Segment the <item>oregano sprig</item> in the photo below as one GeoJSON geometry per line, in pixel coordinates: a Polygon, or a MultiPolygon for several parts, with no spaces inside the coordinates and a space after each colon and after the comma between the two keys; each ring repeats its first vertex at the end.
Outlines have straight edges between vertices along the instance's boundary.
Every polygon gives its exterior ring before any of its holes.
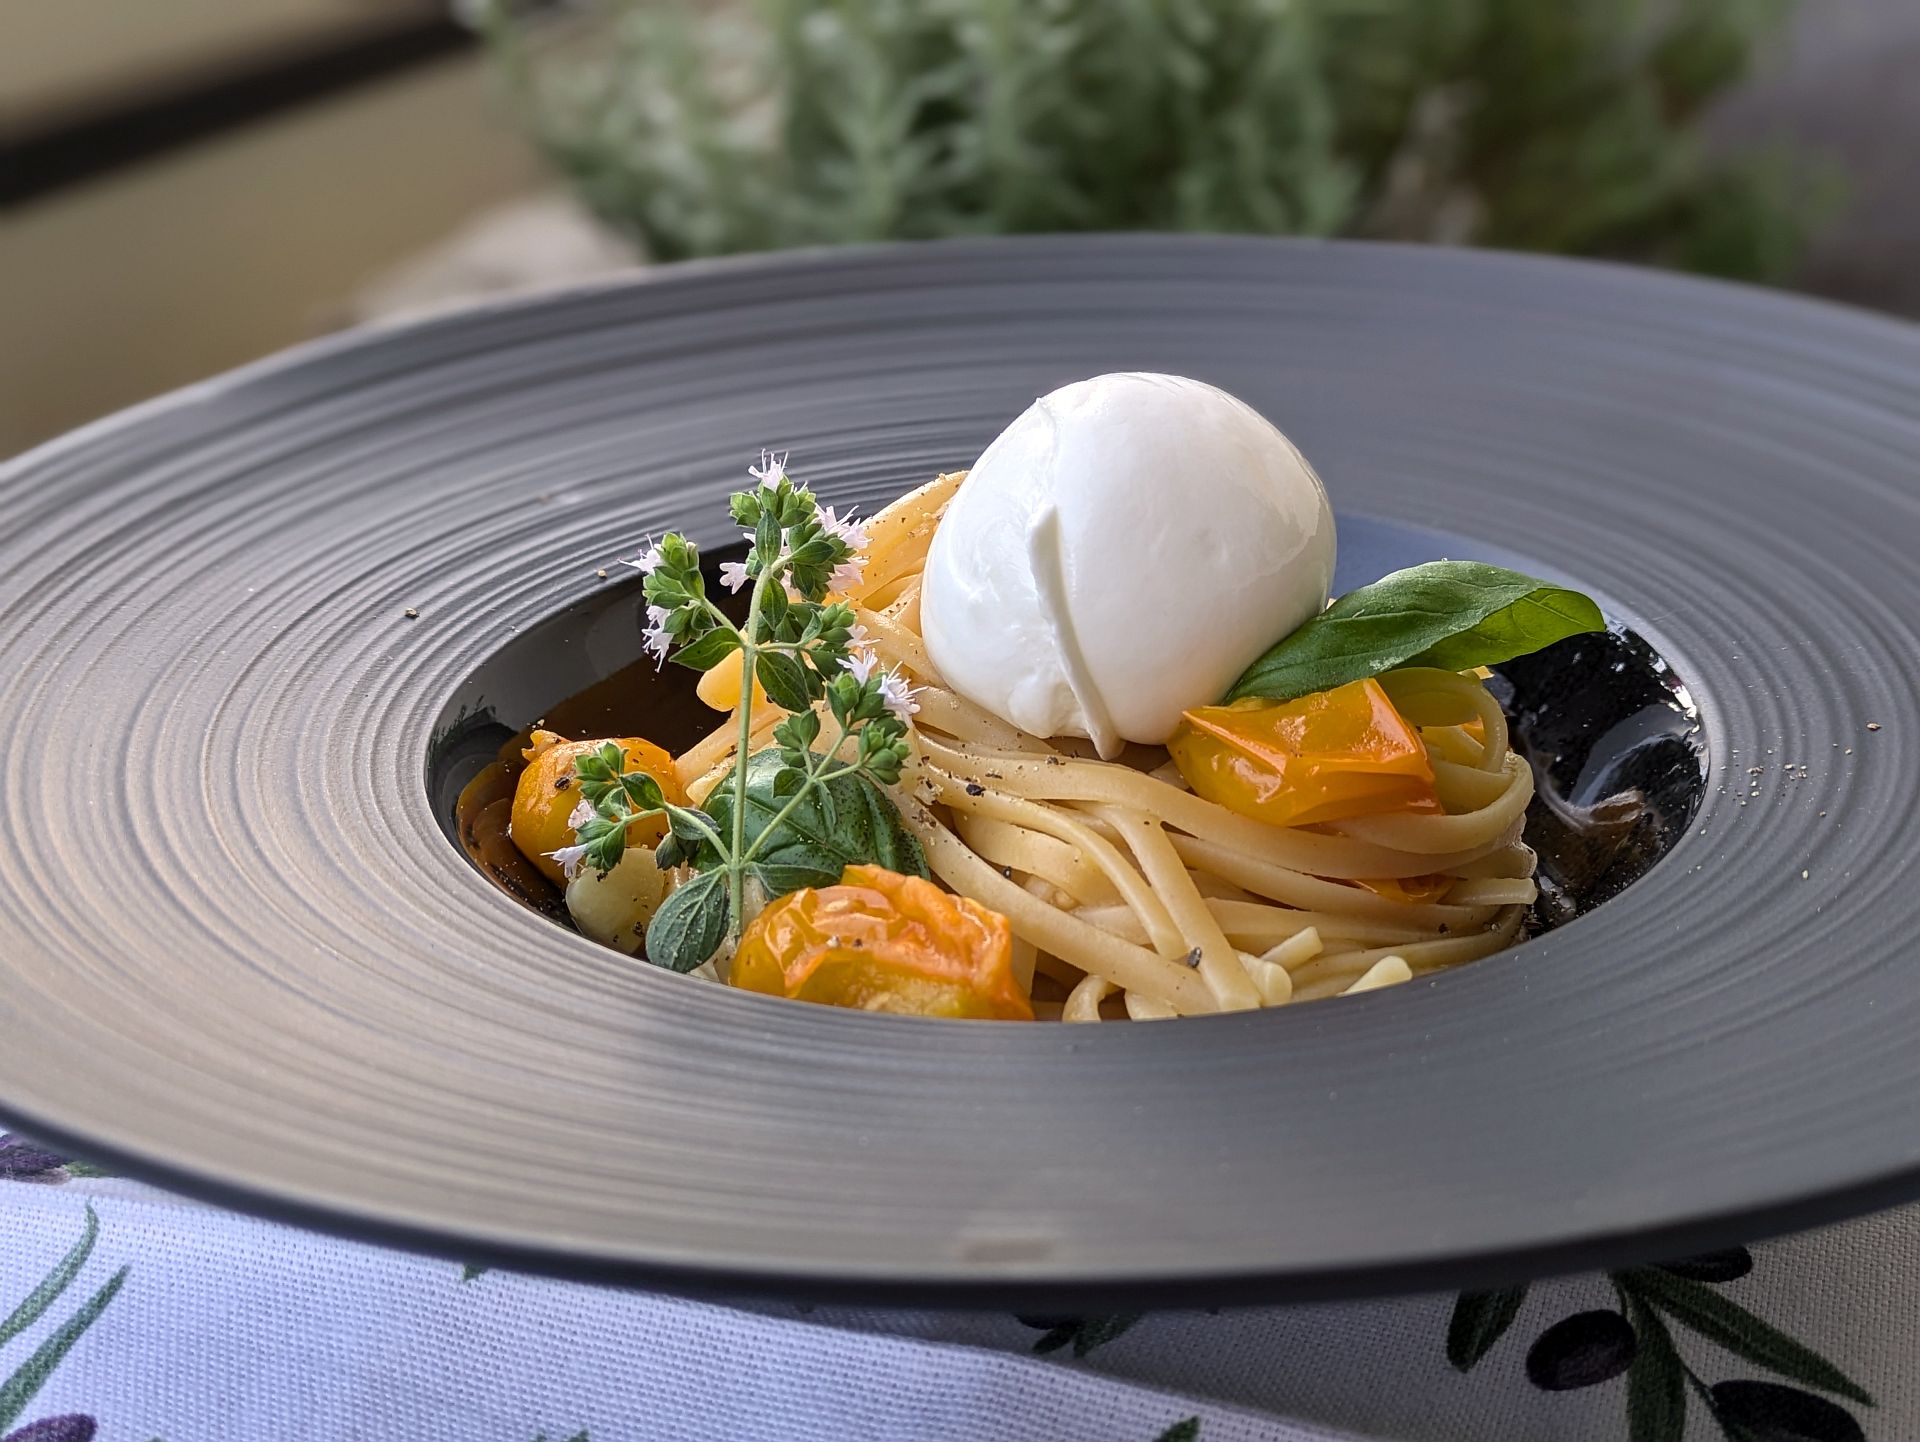
{"type": "Polygon", "coordinates": [[[786,474],[785,457],[763,453],[752,487],[730,497],[730,513],[751,544],[744,559],[721,566],[721,582],[734,592],[750,586],[746,618],[737,625],[708,593],[697,547],[680,533],[668,533],[631,563],[645,575],[645,647],[657,658],[705,672],[724,663],[741,667],[736,765],[708,796],[706,809],[670,803],[654,776],[625,769],[624,751],[613,741],[576,759],[575,774],[582,800],[572,817],[576,843],[552,853],[572,876],[583,864],[604,875],[620,863],[633,821],[664,813],[670,829],[654,853],[660,867],[690,866],[701,874],[672,893],[648,925],[648,959],[682,972],[727,952],[761,899],[802,885],[830,883],[848,862],[866,861],[925,874],[924,858],[880,787],[897,784],[909,753],[909,717],[918,708],[904,675],[881,668],[848,603],[828,597],[857,585],[866,538],[861,525],[826,508],[786,474]],[[774,747],[750,754],[755,696],[749,677],[787,714],[773,729],[774,747]],[[824,712],[835,732],[823,747],[824,712]]]}

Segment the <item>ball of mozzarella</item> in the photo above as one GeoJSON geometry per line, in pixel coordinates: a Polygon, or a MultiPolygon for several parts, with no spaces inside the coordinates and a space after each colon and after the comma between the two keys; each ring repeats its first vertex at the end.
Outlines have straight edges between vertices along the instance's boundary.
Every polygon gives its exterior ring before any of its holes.
{"type": "Polygon", "coordinates": [[[1164,743],[1186,709],[1215,702],[1261,652],[1324,608],[1333,574],[1336,530],[1325,490],[1314,470],[1278,429],[1244,403],[1211,385],[1172,375],[1117,372],[1062,387],[1036,401],[986,449],[953,500],[931,544],[922,590],[922,627],[930,659],[948,686],[1031,735],[1090,737],[1105,757],[1127,742],[1164,743]]]}

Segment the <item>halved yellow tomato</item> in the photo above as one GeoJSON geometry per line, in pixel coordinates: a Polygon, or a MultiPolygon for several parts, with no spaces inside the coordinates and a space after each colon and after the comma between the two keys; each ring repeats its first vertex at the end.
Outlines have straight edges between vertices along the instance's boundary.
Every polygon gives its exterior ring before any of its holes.
{"type": "MultiPolygon", "coordinates": [[[[509,835],[522,854],[557,886],[566,884],[563,869],[548,853],[574,843],[575,837],[568,818],[582,799],[572,773],[578,756],[597,749],[609,738],[570,741],[550,731],[535,730],[522,754],[529,763],[516,782],[509,835]]],[[[626,769],[646,771],[660,783],[667,800],[680,806],[688,803],[668,751],[640,737],[614,738],[624,751],[626,769]]],[[[665,836],[667,825],[664,815],[635,820],[628,828],[628,844],[653,847],[665,836]]]]}
{"type": "Polygon", "coordinates": [[[743,932],[728,977],[731,985],[767,994],[847,1008],[941,1017],[1032,1020],[1032,1006],[1012,973],[1011,931],[1007,918],[965,897],[950,895],[926,880],[867,865],[847,866],[839,885],[795,891],[772,901],[743,932]]]}
{"type": "Polygon", "coordinates": [[[1178,768],[1195,793],[1245,815],[1277,825],[1303,825],[1395,810],[1439,812],[1431,763],[1419,732],[1400,715],[1377,680],[1366,679],[1286,702],[1251,700],[1187,711],[1167,746],[1178,768]]]}

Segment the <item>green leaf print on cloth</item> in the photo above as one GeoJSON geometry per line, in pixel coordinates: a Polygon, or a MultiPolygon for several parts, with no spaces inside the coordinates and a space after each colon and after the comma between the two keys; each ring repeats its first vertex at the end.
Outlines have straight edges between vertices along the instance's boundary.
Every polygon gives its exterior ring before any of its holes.
{"type": "Polygon", "coordinates": [[[1084,1358],[1096,1349],[1116,1339],[1140,1321],[1143,1314],[1121,1314],[1091,1316],[1019,1314],[1015,1317],[1020,1324],[1045,1333],[1031,1345],[1034,1353],[1043,1355],[1071,1346],[1074,1358],[1084,1358]]]}
{"type": "MultiPolygon", "coordinates": [[[[1619,1308],[1597,1308],[1563,1317],[1538,1334],[1525,1353],[1525,1375],[1541,1391],[1567,1391],[1593,1386],[1625,1375],[1626,1442],[1684,1442],[1690,1401],[1702,1405],[1729,1442],[1799,1439],[1803,1442],[1865,1442],[1862,1429],[1849,1410],[1808,1388],[1871,1408],[1874,1399],[1830,1361],[1712,1288],[1751,1272],[1752,1257],[1743,1247],[1606,1274],[1619,1308]],[[1676,1329],[1699,1338],[1786,1381],[1737,1379],[1708,1384],[1687,1362],[1675,1340],[1676,1329]]],[[[1445,1342],[1448,1358],[1459,1371],[1470,1371],[1495,1347],[1520,1314],[1526,1287],[1496,1292],[1463,1292],[1456,1301],[1445,1342]]]]}
{"type": "MultiPolygon", "coordinates": [[[[10,1429],[65,1357],[117,1295],[131,1269],[123,1266],[56,1328],[0,1384],[0,1434],[10,1429]]],[[[0,1348],[21,1336],[50,1312],[75,1282],[91,1257],[99,1230],[97,1215],[89,1204],[82,1236],[31,1292],[0,1321],[0,1348]]],[[[96,1430],[92,1419],[78,1415],[44,1419],[14,1433],[0,1442],[84,1442],[96,1430]]]]}

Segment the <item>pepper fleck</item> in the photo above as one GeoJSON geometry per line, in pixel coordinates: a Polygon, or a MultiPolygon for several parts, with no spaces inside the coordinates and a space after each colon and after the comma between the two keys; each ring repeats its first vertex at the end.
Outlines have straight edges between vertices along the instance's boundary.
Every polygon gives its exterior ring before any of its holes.
{"type": "Polygon", "coordinates": [[[403,613],[404,617],[408,619],[417,619],[419,615],[418,609],[411,607],[406,607],[403,613]]]}
{"type": "Polygon", "coordinates": [[[969,781],[965,786],[966,793],[971,796],[979,796],[985,794],[986,788],[979,783],[969,781]]]}

